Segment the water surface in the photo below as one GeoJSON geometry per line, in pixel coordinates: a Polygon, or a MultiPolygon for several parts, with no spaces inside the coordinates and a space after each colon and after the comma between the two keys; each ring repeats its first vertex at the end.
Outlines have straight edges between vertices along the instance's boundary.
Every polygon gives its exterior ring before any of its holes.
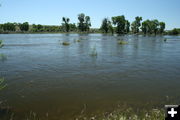
{"type": "Polygon", "coordinates": [[[0,91],[0,99],[10,106],[17,119],[21,119],[28,115],[31,110],[36,113],[42,118],[46,116],[51,120],[62,119],[71,119],[80,114],[93,115],[100,114],[104,112],[114,110],[118,105],[125,104],[135,108],[140,107],[148,108],[161,107],[166,103],[180,103],[180,36],[137,36],[133,35],[119,36],[114,36],[98,34],[30,34],[1,34],[0,39],[4,41],[5,46],[0,49],[0,54],[4,55],[7,59],[0,59],[0,76],[5,78],[6,82],[8,85],[4,90],[0,91]],[[128,41],[128,45],[121,45],[117,44],[117,41],[122,39],[128,41]],[[71,43],[69,46],[60,45],[64,40],[71,43]],[[95,48],[97,52],[97,56],[90,56],[91,52],[95,48]],[[75,42],[75,40],[79,40],[80,38],[81,42],[75,42]],[[164,42],[164,38],[168,38],[166,42],[164,42]]]}

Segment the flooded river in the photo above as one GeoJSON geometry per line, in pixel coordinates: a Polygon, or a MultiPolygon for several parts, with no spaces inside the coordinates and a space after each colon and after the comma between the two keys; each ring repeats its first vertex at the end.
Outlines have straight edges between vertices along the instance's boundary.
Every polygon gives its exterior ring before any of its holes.
{"type": "MultiPolygon", "coordinates": [[[[15,114],[15,118],[19,120],[27,117],[31,111],[32,111],[42,118],[48,117],[49,120],[72,119],[81,114],[91,116],[114,110],[119,105],[127,104],[129,106],[135,108],[147,108],[164,107],[164,104],[180,104],[180,36],[148,36],[134,35],[116,36],[97,34],[0,34],[0,38],[6,46],[0,48],[0,53],[2,57],[0,57],[0,77],[4,78],[7,85],[7,87],[0,91],[0,99],[5,105],[10,107],[11,111],[15,114]],[[129,43],[125,45],[121,45],[116,42],[123,39],[129,43]],[[61,43],[65,41],[71,44],[65,47],[61,43]],[[97,55],[92,56],[91,53],[96,50],[97,55]],[[163,40],[167,38],[166,42],[163,40]]],[[[5,116],[1,112],[0,117],[5,116]]]]}

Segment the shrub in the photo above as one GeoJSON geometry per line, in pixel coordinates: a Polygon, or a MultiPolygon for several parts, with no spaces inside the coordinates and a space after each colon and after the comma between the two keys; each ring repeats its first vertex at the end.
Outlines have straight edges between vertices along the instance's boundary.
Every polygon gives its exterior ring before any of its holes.
{"type": "Polygon", "coordinates": [[[63,42],[62,45],[67,46],[71,44],[68,42],[63,42]]]}
{"type": "Polygon", "coordinates": [[[123,45],[128,44],[128,42],[120,40],[119,42],[118,40],[118,44],[123,45]]]}

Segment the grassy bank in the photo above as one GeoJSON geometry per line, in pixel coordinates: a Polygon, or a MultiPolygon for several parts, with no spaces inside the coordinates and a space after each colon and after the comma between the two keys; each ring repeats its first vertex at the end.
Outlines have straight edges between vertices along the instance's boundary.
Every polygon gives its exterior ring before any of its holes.
{"type": "MultiPolygon", "coordinates": [[[[139,114],[135,113],[131,108],[129,108],[125,110],[117,110],[113,112],[109,113],[105,113],[101,115],[96,115],[89,117],[88,117],[85,115],[80,115],[74,118],[69,119],[72,120],[164,120],[165,118],[165,113],[163,109],[153,109],[149,111],[145,110],[141,110],[139,114]]],[[[39,117],[37,113],[31,111],[26,117],[22,118],[22,120],[51,120],[51,116],[50,118],[47,112],[43,117],[39,117]]],[[[4,111],[6,112],[8,116],[5,116],[1,118],[1,115],[0,118],[2,120],[17,120],[16,115],[16,114],[11,112],[11,111],[8,106],[6,111],[4,108],[1,110],[0,111],[4,111]]],[[[66,120],[68,119],[63,119],[66,120]]]]}

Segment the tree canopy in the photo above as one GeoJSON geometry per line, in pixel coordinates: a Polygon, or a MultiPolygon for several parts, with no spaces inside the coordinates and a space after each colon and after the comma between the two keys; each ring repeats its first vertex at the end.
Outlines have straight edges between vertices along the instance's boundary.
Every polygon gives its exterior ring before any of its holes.
{"type": "Polygon", "coordinates": [[[164,22],[160,22],[156,19],[154,20],[146,20],[142,22],[142,27],[141,28],[143,33],[146,34],[155,34],[160,33],[161,35],[164,31],[165,27],[165,23],[164,22]]]}
{"type": "Polygon", "coordinates": [[[78,28],[81,32],[88,31],[89,31],[89,30],[91,26],[90,17],[89,16],[85,16],[85,15],[86,14],[82,13],[78,15],[78,21],[79,19],[78,28]]]}
{"type": "Polygon", "coordinates": [[[135,16],[135,21],[132,22],[131,26],[132,32],[136,34],[137,33],[139,33],[139,28],[141,25],[142,17],[137,16],[136,18],[135,16]]]}
{"type": "Polygon", "coordinates": [[[102,24],[100,28],[103,32],[108,33],[110,31],[111,23],[111,22],[108,18],[104,18],[102,22],[102,24]]]}
{"type": "Polygon", "coordinates": [[[69,23],[70,19],[68,18],[63,17],[62,20],[64,23],[62,23],[62,25],[65,29],[66,32],[69,32],[70,28],[69,23]]]}
{"type": "Polygon", "coordinates": [[[29,29],[29,23],[27,22],[23,22],[25,23],[20,24],[22,23],[19,23],[19,27],[21,31],[28,31],[29,29]]]}
{"type": "Polygon", "coordinates": [[[124,15],[120,16],[118,16],[112,17],[112,21],[113,23],[116,27],[116,33],[121,34],[125,33],[125,27],[126,21],[124,15]]]}
{"type": "Polygon", "coordinates": [[[91,28],[90,30],[91,24],[91,20],[90,16],[87,16],[83,13],[81,13],[77,15],[78,22],[77,24],[73,23],[70,23],[70,18],[66,17],[62,17],[62,21],[61,25],[47,25],[35,24],[29,25],[29,23],[28,22],[20,23],[12,23],[8,22],[3,24],[0,24],[0,33],[13,32],[71,32],[69,31],[78,32],[76,31],[85,32],[96,32],[111,33],[113,34],[114,32],[118,34],[126,34],[131,33],[138,34],[140,31],[140,33],[149,34],[165,34],[163,33],[176,34],[178,30],[174,29],[173,31],[169,32],[165,32],[165,28],[166,26],[165,22],[159,22],[157,19],[149,20],[142,21],[142,17],[138,16],[134,18],[136,19],[131,23],[127,20],[126,20],[124,15],[116,16],[111,17],[111,19],[105,18],[103,19],[101,24],[100,29],[95,28],[91,28]]]}

